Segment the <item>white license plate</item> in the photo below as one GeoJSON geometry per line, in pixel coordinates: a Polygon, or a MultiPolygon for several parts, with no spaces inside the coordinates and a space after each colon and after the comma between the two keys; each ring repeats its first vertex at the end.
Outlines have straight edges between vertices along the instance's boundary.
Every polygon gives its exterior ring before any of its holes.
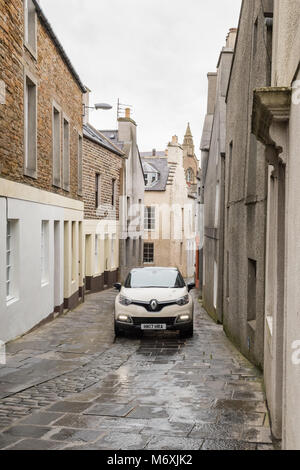
{"type": "Polygon", "coordinates": [[[167,329],[167,325],[165,324],[142,324],[141,327],[142,330],[165,330],[167,329]]]}

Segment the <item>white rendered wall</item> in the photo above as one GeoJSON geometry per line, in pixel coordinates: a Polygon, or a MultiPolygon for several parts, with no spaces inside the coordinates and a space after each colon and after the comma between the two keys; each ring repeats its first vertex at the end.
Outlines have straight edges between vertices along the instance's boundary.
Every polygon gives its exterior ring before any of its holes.
{"type": "MultiPolygon", "coordinates": [[[[6,267],[5,262],[0,264],[0,337],[2,341],[6,342],[27,332],[54,311],[54,307],[63,303],[63,276],[60,276],[60,284],[54,300],[54,220],[61,220],[60,229],[58,241],[63,254],[63,223],[64,209],[15,199],[0,198],[0,230],[2,235],[0,241],[0,260],[6,260],[6,218],[18,220],[18,231],[17,238],[18,248],[15,263],[15,272],[17,276],[17,294],[16,298],[7,303],[6,298],[6,267]],[[43,220],[49,221],[48,258],[49,281],[42,285],[41,276],[41,224],[43,220]],[[60,303],[55,305],[55,300],[60,303]]],[[[56,270],[62,270],[62,256],[60,267],[56,266],[56,270]]]]}

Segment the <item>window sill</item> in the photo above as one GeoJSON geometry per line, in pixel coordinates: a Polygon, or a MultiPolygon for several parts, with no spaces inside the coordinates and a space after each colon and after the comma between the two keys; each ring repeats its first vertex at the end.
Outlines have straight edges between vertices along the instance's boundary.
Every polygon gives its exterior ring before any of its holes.
{"type": "Polygon", "coordinates": [[[20,299],[16,297],[11,297],[6,299],[6,303],[7,307],[10,306],[15,303],[20,299]]]}
{"type": "Polygon", "coordinates": [[[24,176],[26,176],[36,180],[37,178],[37,171],[35,170],[33,170],[26,168],[24,170],[24,176]]]}
{"type": "Polygon", "coordinates": [[[271,316],[267,316],[266,319],[266,324],[267,324],[270,335],[271,336],[273,336],[273,317],[271,316]]]}
{"type": "Polygon", "coordinates": [[[34,49],[28,42],[24,42],[24,46],[33,58],[36,62],[37,60],[37,48],[34,49]]]}
{"type": "Polygon", "coordinates": [[[251,320],[253,321],[248,321],[248,325],[251,329],[253,332],[254,334],[256,331],[256,324],[257,324],[256,320],[251,320]]]}

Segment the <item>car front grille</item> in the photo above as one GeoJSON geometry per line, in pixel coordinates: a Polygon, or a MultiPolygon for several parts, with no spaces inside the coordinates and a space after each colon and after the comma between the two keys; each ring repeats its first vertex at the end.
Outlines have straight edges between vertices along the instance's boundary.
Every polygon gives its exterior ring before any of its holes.
{"type": "Polygon", "coordinates": [[[154,310],[153,311],[149,303],[145,303],[134,301],[133,300],[132,304],[135,305],[142,307],[144,307],[148,312],[155,313],[161,312],[165,307],[173,305],[177,305],[177,302],[172,301],[170,302],[163,302],[158,304],[156,309],[154,310]]]}
{"type": "Polygon", "coordinates": [[[176,318],[175,317],[159,318],[158,317],[152,318],[146,318],[136,317],[132,317],[133,323],[134,325],[138,326],[142,324],[165,324],[169,326],[173,326],[175,322],[176,318]]]}

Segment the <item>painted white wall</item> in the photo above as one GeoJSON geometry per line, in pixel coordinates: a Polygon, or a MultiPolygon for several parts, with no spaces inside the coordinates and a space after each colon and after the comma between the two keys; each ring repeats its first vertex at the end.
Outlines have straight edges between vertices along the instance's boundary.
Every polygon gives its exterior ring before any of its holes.
{"type": "MultiPolygon", "coordinates": [[[[283,425],[284,433],[283,438],[284,448],[288,450],[300,450],[300,406],[299,402],[300,392],[300,312],[299,308],[300,302],[300,292],[299,288],[300,278],[300,241],[299,237],[300,229],[300,189],[299,185],[300,175],[299,152],[299,141],[300,109],[299,104],[292,103],[291,109],[289,135],[289,155],[287,169],[287,199],[286,222],[287,226],[286,237],[286,290],[285,323],[284,384],[283,398],[284,402],[284,416],[283,425]]],[[[300,72],[299,72],[296,80],[300,80],[300,72]]]]}
{"type": "MultiPolygon", "coordinates": [[[[17,256],[15,260],[15,272],[17,276],[17,287],[16,298],[6,303],[6,264],[1,262],[0,269],[0,337],[2,341],[6,342],[25,333],[54,311],[55,301],[59,301],[57,306],[63,303],[63,279],[61,275],[57,293],[54,300],[54,220],[63,220],[64,209],[15,199],[0,198],[0,217],[1,233],[5,234],[0,243],[0,259],[6,260],[6,219],[18,219],[17,245],[18,244],[17,256]],[[43,219],[49,221],[48,257],[49,263],[49,281],[42,285],[41,272],[41,224],[43,219]]],[[[62,221],[58,241],[63,251],[63,222],[62,221]]]]}
{"type": "MultiPolygon", "coordinates": [[[[64,297],[72,295],[78,289],[80,282],[78,268],[78,254],[76,267],[77,271],[75,283],[70,281],[71,273],[64,277],[64,257],[66,253],[64,249],[64,221],[69,219],[70,223],[75,220],[78,228],[83,215],[81,211],[66,209],[62,207],[17,199],[0,197],[0,233],[4,235],[0,237],[0,257],[3,261],[0,265],[0,339],[6,342],[26,333],[53,312],[55,308],[63,304],[64,297]],[[6,241],[7,219],[17,220],[17,245],[16,256],[14,264],[15,274],[17,276],[15,297],[7,303],[6,296],[6,241]],[[41,266],[41,228],[43,220],[48,222],[47,250],[48,268],[47,282],[42,283],[41,266]],[[54,221],[60,222],[56,227],[56,236],[54,237],[54,221]]],[[[77,249],[78,249],[79,237],[77,232],[77,249]]],[[[67,258],[71,260],[70,251],[67,258]]]]}
{"type": "Polygon", "coordinates": [[[83,266],[86,266],[85,272],[85,276],[97,276],[103,274],[106,269],[106,260],[108,260],[108,271],[115,271],[119,266],[119,222],[115,220],[99,220],[85,219],[83,223],[84,240],[87,236],[91,236],[88,240],[88,246],[85,247],[85,256],[87,256],[87,262],[84,261],[83,266]],[[98,236],[98,263],[96,263],[95,256],[95,245],[96,233],[98,236]],[[114,247],[112,248],[112,243],[114,247]]]}

